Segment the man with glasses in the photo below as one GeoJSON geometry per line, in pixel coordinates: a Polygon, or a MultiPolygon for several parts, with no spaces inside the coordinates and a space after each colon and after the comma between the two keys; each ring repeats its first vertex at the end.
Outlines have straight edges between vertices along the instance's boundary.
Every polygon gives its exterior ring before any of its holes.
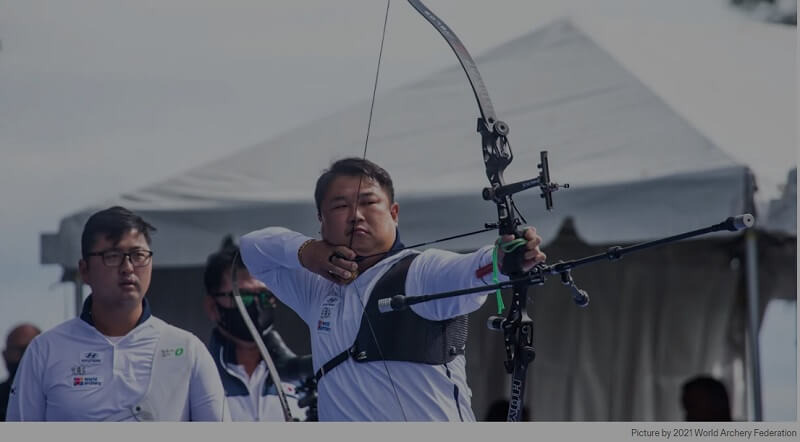
{"type": "Polygon", "coordinates": [[[307,409],[298,407],[298,395],[297,388],[304,379],[313,375],[310,355],[299,357],[286,346],[281,337],[273,327],[276,299],[263,283],[253,278],[242,263],[238,249],[228,237],[221,249],[208,257],[204,275],[206,294],[204,298],[204,308],[208,317],[216,324],[209,342],[209,349],[214,359],[225,390],[233,421],[283,421],[284,417],[275,386],[270,377],[267,366],[233,299],[232,270],[235,264],[238,290],[249,317],[257,329],[279,372],[285,395],[293,418],[304,421],[307,409]]]}
{"type": "Polygon", "coordinates": [[[85,301],[80,316],[67,321],[36,337],[25,352],[12,387],[7,419],[13,421],[214,421],[230,420],[223,389],[212,359],[202,342],[190,333],[170,325],[152,315],[145,295],[150,285],[153,253],[150,248],[150,233],[154,227],[127,209],[117,206],[93,214],[86,222],[81,240],[82,255],[78,267],[82,280],[91,287],[91,293],[85,301]]]}

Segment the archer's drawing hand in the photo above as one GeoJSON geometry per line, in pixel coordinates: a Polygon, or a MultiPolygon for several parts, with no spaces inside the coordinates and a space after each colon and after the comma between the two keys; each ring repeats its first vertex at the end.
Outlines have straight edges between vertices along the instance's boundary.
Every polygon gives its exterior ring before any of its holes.
{"type": "MultiPolygon", "coordinates": [[[[526,241],[523,247],[525,251],[522,266],[522,271],[526,272],[532,269],[537,264],[544,262],[546,259],[546,255],[541,251],[539,247],[542,241],[542,237],[538,236],[534,227],[527,227],[523,232],[523,239],[526,241]]],[[[515,240],[513,235],[503,235],[500,240],[501,244],[515,240]]],[[[498,264],[501,269],[504,255],[502,248],[498,252],[498,264]]]]}
{"type": "Polygon", "coordinates": [[[353,250],[345,246],[335,246],[321,240],[314,240],[305,247],[299,257],[301,265],[310,271],[338,284],[346,284],[352,281],[357,274],[358,266],[354,260],[357,255],[353,250]]]}

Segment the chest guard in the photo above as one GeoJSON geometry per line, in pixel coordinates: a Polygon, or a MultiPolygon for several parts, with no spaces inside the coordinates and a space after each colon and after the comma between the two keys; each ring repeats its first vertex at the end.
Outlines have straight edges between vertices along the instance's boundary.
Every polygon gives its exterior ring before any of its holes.
{"type": "Polygon", "coordinates": [[[418,315],[411,309],[381,313],[378,309],[378,300],[405,292],[406,277],[411,263],[418,254],[412,254],[399,260],[384,274],[374,287],[367,302],[357,337],[351,347],[324,364],[317,372],[315,376],[318,380],[326,373],[350,357],[359,363],[386,360],[412,362],[436,365],[448,363],[464,352],[467,338],[467,316],[465,315],[439,321],[428,320],[418,315]]]}

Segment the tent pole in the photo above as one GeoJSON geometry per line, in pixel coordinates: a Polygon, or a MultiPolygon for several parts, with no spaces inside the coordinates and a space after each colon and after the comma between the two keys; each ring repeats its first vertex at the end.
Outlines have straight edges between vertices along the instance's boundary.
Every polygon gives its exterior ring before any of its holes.
{"type": "Polygon", "coordinates": [[[74,278],[75,290],[74,294],[75,310],[75,317],[80,316],[83,304],[83,282],[80,274],[76,270],[74,278]]]}
{"type": "Polygon", "coordinates": [[[762,410],[761,379],[760,366],[760,356],[758,334],[760,328],[759,323],[759,318],[758,268],[756,234],[754,230],[747,230],[745,234],[746,258],[746,272],[748,307],[748,323],[747,321],[749,351],[745,353],[748,357],[750,375],[747,377],[750,384],[750,409],[752,420],[757,421],[763,421],[762,410]]]}

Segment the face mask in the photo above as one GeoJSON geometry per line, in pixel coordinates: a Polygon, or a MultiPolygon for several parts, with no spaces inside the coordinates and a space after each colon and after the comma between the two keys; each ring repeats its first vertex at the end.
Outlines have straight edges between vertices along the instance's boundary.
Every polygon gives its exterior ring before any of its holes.
{"type": "MultiPolygon", "coordinates": [[[[252,342],[253,338],[237,308],[226,308],[216,304],[220,315],[220,320],[216,323],[222,328],[236,338],[246,341],[252,342]]],[[[267,330],[272,325],[274,318],[274,307],[267,303],[264,307],[257,299],[253,302],[250,302],[246,307],[249,316],[260,334],[267,330]]]]}

